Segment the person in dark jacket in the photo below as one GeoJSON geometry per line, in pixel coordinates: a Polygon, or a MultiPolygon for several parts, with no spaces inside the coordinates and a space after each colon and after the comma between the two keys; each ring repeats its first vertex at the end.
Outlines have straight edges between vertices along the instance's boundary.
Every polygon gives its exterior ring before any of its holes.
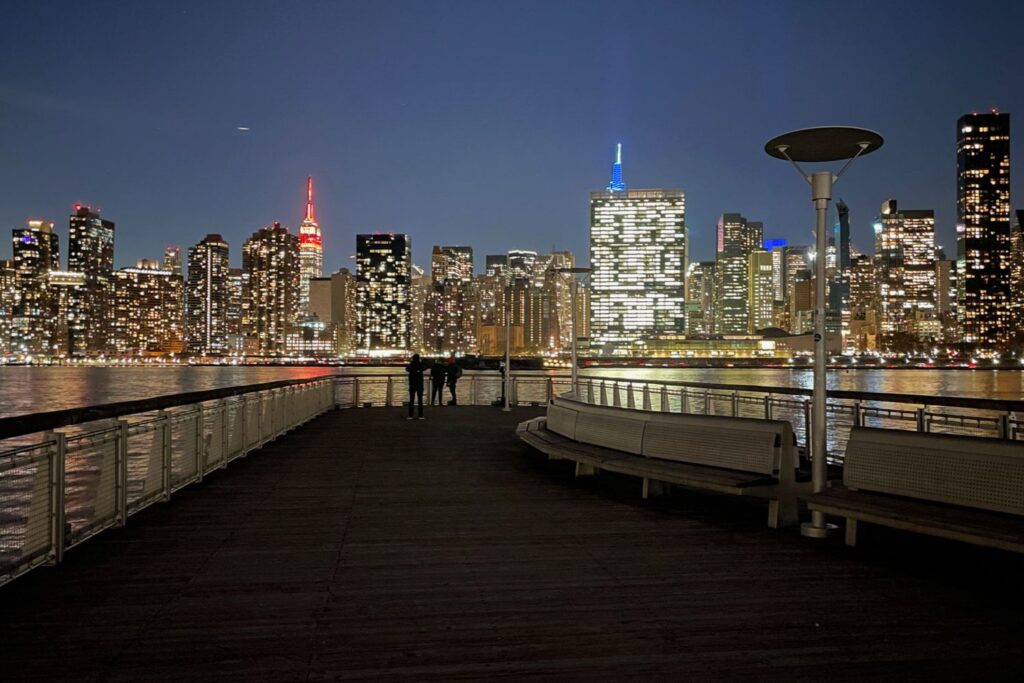
{"type": "Polygon", "coordinates": [[[448,405],[457,405],[456,385],[458,380],[462,374],[462,368],[457,365],[455,357],[453,356],[448,359],[448,364],[446,370],[446,374],[447,384],[451,395],[451,399],[448,405]]]}
{"type": "Polygon", "coordinates": [[[438,405],[443,405],[443,389],[445,384],[446,374],[446,368],[444,364],[439,361],[435,361],[431,366],[431,377],[432,389],[430,397],[430,405],[434,405],[435,397],[438,405]]]}
{"type": "Polygon", "coordinates": [[[427,368],[426,364],[421,362],[419,354],[414,354],[411,361],[405,368],[408,374],[409,396],[409,407],[408,420],[414,419],[413,415],[414,409],[414,401],[418,399],[419,420],[424,420],[423,402],[424,380],[424,373],[427,368]]]}

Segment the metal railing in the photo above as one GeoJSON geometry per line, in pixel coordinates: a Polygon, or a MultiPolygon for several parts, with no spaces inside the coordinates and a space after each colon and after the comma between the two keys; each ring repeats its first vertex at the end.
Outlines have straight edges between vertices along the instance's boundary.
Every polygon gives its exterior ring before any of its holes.
{"type": "Polygon", "coordinates": [[[137,402],[141,408],[161,402],[167,407],[131,413],[131,403],[82,410],[87,414],[113,414],[85,422],[68,410],[32,416],[27,425],[54,422],[54,428],[42,433],[16,432],[9,426],[18,420],[6,419],[8,441],[0,443],[0,586],[39,565],[60,563],[65,552],[110,527],[123,526],[131,516],[152,504],[169,500],[173,493],[256,449],[335,406],[333,377],[320,378],[188,395],[200,399],[183,405],[179,396],[137,402]],[[234,394],[202,401],[206,395],[234,394]]]}
{"type": "MultiPolygon", "coordinates": [[[[152,504],[169,500],[172,494],[327,410],[337,408],[401,406],[408,401],[405,372],[382,374],[350,373],[184,394],[101,406],[0,419],[0,585],[40,565],[60,562],[64,552],[106,529],[124,525],[129,517],[152,504]]],[[[1024,440],[1024,402],[950,397],[830,391],[827,440],[830,462],[840,463],[851,426],[858,425],[1024,440]]],[[[596,404],[652,411],[789,420],[803,452],[809,442],[810,391],[798,388],[621,379],[581,376],[575,390],[578,399],[596,404]]],[[[513,373],[510,384],[510,405],[543,405],[556,396],[574,390],[568,374],[513,373]]],[[[498,372],[467,372],[456,386],[456,400],[460,405],[501,405],[503,380],[498,372]]],[[[444,386],[443,402],[448,403],[452,393],[444,386]]]]}

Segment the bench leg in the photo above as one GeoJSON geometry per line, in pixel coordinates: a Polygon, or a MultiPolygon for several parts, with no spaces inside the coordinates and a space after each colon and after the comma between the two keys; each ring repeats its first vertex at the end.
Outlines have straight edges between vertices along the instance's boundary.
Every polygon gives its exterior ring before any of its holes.
{"type": "Polygon", "coordinates": [[[650,497],[655,497],[669,494],[670,485],[664,482],[643,477],[642,494],[642,499],[646,500],[650,497]]]}
{"type": "Polygon", "coordinates": [[[845,535],[845,542],[847,546],[852,547],[856,546],[857,534],[857,520],[853,518],[846,518],[845,535]]]}
{"type": "Polygon", "coordinates": [[[589,465],[577,462],[575,469],[575,477],[588,476],[596,476],[600,471],[592,465],[589,465]]]}
{"type": "Polygon", "coordinates": [[[783,498],[769,500],[768,526],[774,529],[796,525],[799,521],[798,502],[796,498],[792,496],[787,496],[783,498]]]}

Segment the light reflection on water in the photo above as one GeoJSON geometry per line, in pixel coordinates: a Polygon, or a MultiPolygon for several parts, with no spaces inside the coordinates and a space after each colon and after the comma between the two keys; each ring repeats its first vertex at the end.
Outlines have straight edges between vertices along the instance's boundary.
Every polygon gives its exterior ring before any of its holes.
{"type": "MultiPolygon", "coordinates": [[[[172,394],[286,379],[310,377],[338,372],[379,375],[402,372],[401,368],[250,367],[152,367],[144,368],[110,367],[69,368],[53,367],[0,367],[0,416],[65,409],[172,394]]],[[[1024,372],[1017,370],[871,370],[831,370],[829,377],[829,388],[859,391],[1024,400],[1024,372]]],[[[810,369],[748,368],[671,369],[659,368],[639,368],[617,369],[603,368],[582,370],[582,376],[780,386],[811,387],[812,375],[810,369]]],[[[497,389],[497,372],[482,372],[483,376],[494,378],[497,389]]]]}

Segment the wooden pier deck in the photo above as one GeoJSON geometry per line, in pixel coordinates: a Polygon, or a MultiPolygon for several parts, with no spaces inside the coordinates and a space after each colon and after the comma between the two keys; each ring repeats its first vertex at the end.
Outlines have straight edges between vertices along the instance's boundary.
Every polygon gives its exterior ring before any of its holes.
{"type": "Polygon", "coordinates": [[[818,542],[765,528],[763,504],[682,493],[652,504],[639,501],[639,483],[615,476],[575,481],[565,463],[549,463],[520,444],[513,432],[515,423],[538,413],[534,408],[505,413],[484,406],[430,409],[427,421],[406,422],[399,408],[331,412],[203,481],[71,552],[59,567],[38,570],[0,590],[0,679],[114,681],[213,680],[228,681],[563,679],[580,680],[975,680],[1019,679],[1024,669],[1024,562],[1018,556],[867,528],[860,549],[849,551],[837,540],[818,542]]]}

